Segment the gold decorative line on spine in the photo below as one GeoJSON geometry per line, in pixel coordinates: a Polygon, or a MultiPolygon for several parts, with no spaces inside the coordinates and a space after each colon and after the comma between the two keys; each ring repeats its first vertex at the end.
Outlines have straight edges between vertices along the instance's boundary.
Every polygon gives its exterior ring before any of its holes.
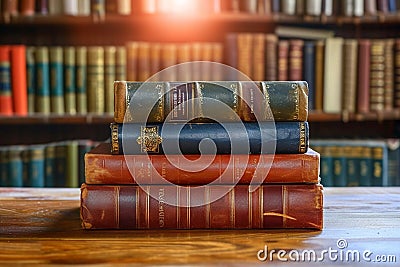
{"type": "Polygon", "coordinates": [[[181,219],[180,208],[181,204],[180,203],[180,189],[181,187],[180,186],[176,187],[177,189],[177,201],[176,206],[177,210],[176,214],[177,214],[176,220],[177,224],[177,228],[179,229],[183,228],[181,226],[180,217],[181,219]]]}
{"type": "Polygon", "coordinates": [[[252,228],[252,223],[253,225],[252,218],[252,199],[251,184],[248,189],[248,208],[249,214],[248,223],[249,223],[248,227],[251,228],[252,228]]]}
{"type": "Polygon", "coordinates": [[[295,112],[293,118],[295,120],[297,120],[299,117],[299,105],[300,99],[299,95],[300,95],[299,91],[300,89],[300,85],[298,83],[294,83],[290,86],[294,89],[294,94],[295,112]]]}
{"type": "Polygon", "coordinates": [[[307,142],[306,137],[306,129],[305,122],[300,122],[299,128],[300,127],[299,150],[300,153],[305,153],[306,151],[307,145],[306,147],[307,142]]]}
{"type": "Polygon", "coordinates": [[[111,124],[111,153],[114,154],[118,154],[120,150],[119,146],[118,137],[119,134],[118,129],[118,125],[116,124],[111,124]]]}
{"type": "Polygon", "coordinates": [[[282,200],[283,204],[282,211],[283,214],[282,219],[282,227],[285,228],[286,228],[287,221],[286,221],[288,210],[289,199],[288,198],[287,186],[283,186],[282,189],[282,200]]]}
{"type": "Polygon", "coordinates": [[[150,207],[149,208],[150,204],[150,188],[148,185],[146,188],[146,221],[147,229],[151,228],[150,227],[150,213],[149,215],[150,209],[149,211],[150,207]]]}
{"type": "Polygon", "coordinates": [[[157,84],[156,87],[158,90],[158,97],[159,97],[157,109],[158,109],[158,112],[157,112],[160,117],[156,119],[159,121],[163,121],[165,119],[164,110],[164,91],[165,84],[160,83],[162,84],[157,84]]]}
{"type": "Polygon", "coordinates": [[[186,187],[187,193],[187,223],[188,229],[192,228],[190,226],[190,204],[191,206],[190,199],[190,187],[186,187]]]}
{"type": "Polygon", "coordinates": [[[205,207],[206,207],[206,227],[210,228],[210,213],[211,207],[210,194],[210,188],[211,187],[207,186],[205,188],[205,195],[206,203],[207,203],[205,207]]]}
{"type": "Polygon", "coordinates": [[[230,86],[232,90],[233,94],[234,101],[233,104],[233,110],[240,116],[238,108],[239,106],[239,98],[238,100],[239,93],[241,98],[243,95],[241,91],[242,91],[242,87],[240,82],[239,85],[240,83],[240,89],[238,85],[238,84],[234,82],[230,86]]]}
{"type": "Polygon", "coordinates": [[[231,206],[231,225],[234,229],[236,225],[235,221],[236,223],[235,213],[236,209],[235,211],[235,188],[234,186],[230,192],[229,191],[230,198],[231,202],[230,200],[231,206]]]}
{"type": "Polygon", "coordinates": [[[120,223],[120,217],[119,219],[120,211],[120,203],[119,205],[120,197],[120,188],[118,185],[115,189],[116,199],[116,204],[115,202],[116,208],[116,212],[115,216],[116,220],[115,222],[118,229],[120,226],[119,221],[120,223]]]}
{"type": "Polygon", "coordinates": [[[139,222],[140,218],[138,217],[140,216],[139,209],[139,194],[141,189],[139,188],[141,187],[137,187],[136,190],[136,211],[135,209],[136,217],[136,228],[139,229],[139,224],[140,226],[139,222]]]}
{"type": "Polygon", "coordinates": [[[256,190],[259,190],[260,208],[260,228],[264,228],[264,191],[262,186],[258,186],[260,187],[256,190]]]}
{"type": "Polygon", "coordinates": [[[125,104],[126,102],[124,116],[123,121],[131,122],[133,121],[132,114],[130,112],[130,107],[129,109],[130,104],[130,100],[131,100],[129,93],[128,87],[126,83],[125,90],[125,104]]]}

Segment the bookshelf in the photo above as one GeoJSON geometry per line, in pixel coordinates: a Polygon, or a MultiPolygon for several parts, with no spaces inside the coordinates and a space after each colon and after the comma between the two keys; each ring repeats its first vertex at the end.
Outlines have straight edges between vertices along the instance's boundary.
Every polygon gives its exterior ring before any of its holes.
{"type": "MultiPolygon", "coordinates": [[[[271,4],[269,9],[250,10],[233,4],[240,1],[229,0],[213,1],[194,1],[194,2],[219,3],[219,8],[211,10],[209,6],[202,12],[172,13],[145,11],[143,6],[137,6],[137,1],[133,1],[131,14],[123,15],[108,11],[107,6],[103,6],[105,14],[104,18],[99,20],[90,10],[86,15],[44,14],[37,13],[28,16],[21,13],[4,20],[6,12],[3,5],[0,32],[1,38],[0,45],[21,44],[28,46],[125,46],[128,42],[165,43],[181,44],[186,43],[218,42],[226,49],[226,34],[236,32],[273,34],[278,26],[297,27],[309,29],[329,31],[345,39],[399,39],[398,28],[400,24],[400,5],[394,10],[384,10],[377,6],[374,13],[357,16],[347,16],[338,11],[329,17],[322,11],[317,15],[309,15],[305,4],[301,13],[298,8],[293,15],[283,5],[279,11],[274,11],[273,1],[257,1],[271,4]]],[[[109,138],[109,124],[112,120],[110,113],[95,113],[90,112],[76,115],[66,114],[41,114],[35,113],[24,116],[0,116],[1,141],[0,145],[29,144],[60,141],[70,139],[89,139],[100,141],[109,138]]],[[[389,109],[364,112],[342,110],[334,113],[327,113],[322,109],[311,109],[309,117],[311,138],[400,138],[400,105],[394,105],[389,109]]],[[[223,54],[222,63],[227,63],[227,56],[223,54]]],[[[117,1],[107,1],[112,4],[117,1]]]]}

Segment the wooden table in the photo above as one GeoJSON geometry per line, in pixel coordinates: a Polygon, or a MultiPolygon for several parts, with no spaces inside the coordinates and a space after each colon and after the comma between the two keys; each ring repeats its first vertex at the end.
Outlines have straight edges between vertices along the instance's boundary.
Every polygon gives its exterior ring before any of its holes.
{"type": "Polygon", "coordinates": [[[164,231],[118,231],[82,230],[80,226],[79,209],[79,189],[21,189],[0,188],[0,264],[40,265],[62,265],[72,264],[109,266],[122,265],[199,265],[206,266],[218,264],[225,266],[261,265],[268,266],[285,264],[284,259],[292,263],[297,259],[301,261],[300,265],[308,266],[312,263],[323,266],[346,264],[356,265],[353,261],[360,257],[359,266],[400,266],[400,188],[324,188],[324,227],[323,231],[287,230],[231,230],[207,231],[203,230],[189,231],[168,230],[164,231]],[[268,257],[264,262],[259,259],[264,257],[266,248],[273,258],[268,257]],[[313,252],[322,261],[314,262],[313,252]],[[388,261],[385,263],[372,261],[380,259],[388,261]]]}

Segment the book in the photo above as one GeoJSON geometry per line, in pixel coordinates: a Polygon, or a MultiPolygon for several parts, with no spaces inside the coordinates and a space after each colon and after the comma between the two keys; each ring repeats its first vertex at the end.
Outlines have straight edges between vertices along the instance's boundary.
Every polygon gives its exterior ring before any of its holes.
{"type": "Polygon", "coordinates": [[[11,68],[11,83],[13,103],[13,111],[15,115],[24,116],[28,114],[28,107],[27,84],[27,76],[26,49],[25,45],[11,45],[10,48],[11,56],[10,54],[11,68]]]}
{"type": "Polygon", "coordinates": [[[370,40],[366,39],[360,39],[358,42],[358,75],[357,82],[358,80],[357,93],[357,113],[365,113],[369,112],[370,107],[369,103],[370,99],[370,64],[371,44],[370,40]]]}
{"type": "Polygon", "coordinates": [[[76,56],[75,47],[67,46],[69,47],[64,47],[64,100],[65,112],[68,114],[77,114],[76,102],[77,104],[76,95],[76,56]]]}
{"type": "Polygon", "coordinates": [[[88,47],[87,54],[87,86],[88,112],[92,113],[103,114],[105,110],[105,92],[104,69],[104,48],[100,46],[92,46],[88,47]]]}
{"type": "Polygon", "coordinates": [[[8,186],[13,187],[22,187],[23,185],[23,169],[22,152],[24,149],[24,147],[20,145],[14,145],[9,147],[8,152],[7,158],[8,168],[8,186]]]}
{"type": "Polygon", "coordinates": [[[369,90],[370,96],[370,105],[369,109],[372,111],[383,111],[385,106],[385,81],[384,77],[385,73],[385,44],[384,40],[379,40],[375,39],[371,41],[370,54],[370,86],[369,90]]]}
{"type": "Polygon", "coordinates": [[[395,41],[394,48],[394,107],[398,108],[399,106],[400,108],[400,39],[396,39],[395,41]]]}
{"type": "Polygon", "coordinates": [[[88,113],[87,112],[87,47],[83,46],[78,46],[80,47],[76,47],[76,99],[76,105],[77,113],[84,114],[88,113]]]}
{"type": "Polygon", "coordinates": [[[356,103],[357,85],[358,51],[358,45],[357,40],[353,39],[345,39],[343,45],[343,69],[342,78],[343,76],[342,83],[343,92],[342,99],[342,111],[345,113],[355,113],[356,109],[356,103]]]}
{"type": "Polygon", "coordinates": [[[323,109],[323,102],[324,74],[324,58],[325,42],[322,40],[318,40],[315,44],[315,99],[315,107],[314,109],[318,111],[322,111],[323,109]]]}
{"type": "Polygon", "coordinates": [[[27,97],[28,113],[32,115],[35,111],[35,85],[36,81],[35,70],[35,47],[31,46],[27,46],[29,47],[26,47],[26,58],[25,56],[26,64],[26,72],[27,78],[26,76],[27,97]]]}
{"type": "Polygon", "coordinates": [[[324,82],[323,97],[323,111],[327,113],[340,113],[342,110],[342,71],[343,63],[342,65],[343,38],[339,37],[332,37],[325,40],[324,82]]]}
{"type": "Polygon", "coordinates": [[[64,62],[63,53],[63,47],[50,47],[49,50],[50,75],[50,109],[51,113],[58,114],[65,114],[64,103],[64,83],[63,66],[64,62]]]}
{"type": "Polygon", "coordinates": [[[274,81],[278,80],[277,73],[278,63],[277,59],[278,39],[276,35],[274,34],[266,34],[265,41],[265,80],[268,81],[274,81]]]}
{"type": "Polygon", "coordinates": [[[258,34],[254,34],[253,37],[253,50],[252,48],[253,53],[252,58],[253,56],[253,75],[252,79],[256,81],[260,81],[265,80],[265,69],[266,63],[265,52],[266,54],[265,45],[265,34],[260,33],[258,34]]]}
{"type": "Polygon", "coordinates": [[[365,1],[364,6],[366,16],[367,15],[373,16],[377,15],[377,1],[375,0],[363,0],[365,1]]]}
{"type": "Polygon", "coordinates": [[[315,54],[316,56],[315,45],[315,41],[305,41],[304,44],[303,70],[303,76],[305,81],[307,81],[309,90],[308,97],[308,102],[309,110],[314,110],[315,104],[315,73],[316,61],[315,54]]]}
{"type": "Polygon", "coordinates": [[[93,185],[83,184],[81,188],[81,205],[80,212],[82,227],[86,229],[256,229],[279,228],[298,228],[323,229],[323,191],[322,186],[317,184],[305,185],[263,185],[253,189],[247,185],[238,185],[234,187],[227,185],[200,187],[184,187],[152,185],[143,187],[132,185],[128,186],[114,185],[93,185]]]}
{"type": "Polygon", "coordinates": [[[116,70],[114,71],[116,71],[115,76],[116,74],[116,80],[120,81],[127,80],[126,67],[127,61],[126,48],[123,46],[117,46],[116,49],[116,67],[115,65],[116,70]]]}
{"type": "Polygon", "coordinates": [[[307,15],[316,16],[320,16],[322,11],[322,0],[307,0],[306,3],[306,9],[305,7],[306,13],[307,15]]]}
{"type": "Polygon", "coordinates": [[[229,122],[222,125],[218,123],[156,123],[152,124],[136,123],[123,124],[111,123],[111,141],[113,154],[217,154],[261,154],[280,153],[284,154],[299,153],[305,153],[308,148],[308,144],[309,130],[307,122],[251,122],[245,123],[229,122]]]}
{"type": "Polygon", "coordinates": [[[24,186],[31,187],[45,187],[45,150],[44,146],[40,145],[33,145],[28,148],[23,152],[27,152],[27,157],[28,155],[26,168],[27,176],[27,181],[24,181],[24,186]]]}
{"type": "Polygon", "coordinates": [[[12,97],[11,78],[10,80],[11,74],[11,65],[10,52],[10,47],[6,45],[0,45],[0,115],[13,115],[13,101],[12,97]]]}
{"type": "Polygon", "coordinates": [[[384,50],[384,105],[384,109],[388,111],[392,110],[394,106],[394,51],[394,39],[385,39],[384,50]]]}
{"type": "Polygon", "coordinates": [[[289,58],[288,67],[288,76],[289,80],[294,81],[302,80],[303,78],[303,55],[304,41],[300,39],[293,39],[289,40],[289,53],[288,60],[289,58]]]}
{"type": "Polygon", "coordinates": [[[281,81],[285,81],[289,80],[288,72],[289,70],[289,41],[285,39],[279,39],[278,42],[278,80],[281,81]]]}
{"type": "Polygon", "coordinates": [[[35,69],[36,73],[35,78],[36,76],[35,93],[35,111],[39,113],[46,114],[50,114],[50,76],[49,55],[49,51],[48,47],[44,46],[39,46],[41,47],[36,47],[35,52],[35,69]]]}
{"type": "Polygon", "coordinates": [[[181,121],[187,119],[197,119],[197,121],[205,121],[207,115],[222,121],[236,121],[240,119],[246,121],[263,121],[267,120],[284,121],[306,121],[308,116],[308,84],[304,81],[281,82],[273,81],[251,82],[242,81],[198,82],[178,82],[174,83],[162,82],[151,82],[115,81],[114,86],[115,99],[114,112],[114,121],[118,123],[129,122],[163,122],[169,117],[169,121],[181,121]],[[169,112],[180,109],[180,113],[168,117],[169,112]],[[233,110],[223,109],[222,102],[233,110]],[[191,101],[199,97],[201,101],[191,101]],[[215,101],[220,101],[222,105],[217,105],[215,101]]]}
{"type": "Polygon", "coordinates": [[[293,38],[300,39],[313,40],[317,40],[329,38],[334,37],[334,31],[330,30],[322,29],[318,29],[301,27],[289,26],[281,25],[277,25],[275,29],[275,34],[280,38],[293,38]]]}
{"type": "Polygon", "coordinates": [[[116,79],[116,47],[114,46],[106,46],[104,49],[104,80],[105,102],[105,106],[104,108],[106,113],[111,114],[113,114],[114,108],[114,91],[113,82],[118,79],[116,79]]]}
{"type": "Polygon", "coordinates": [[[86,184],[167,184],[168,182],[179,185],[203,185],[211,183],[216,184],[226,184],[274,183],[319,183],[319,172],[320,154],[310,148],[303,154],[294,154],[232,155],[204,155],[200,158],[196,155],[188,155],[184,157],[177,155],[111,155],[111,143],[101,143],[86,153],[84,160],[86,184]]]}

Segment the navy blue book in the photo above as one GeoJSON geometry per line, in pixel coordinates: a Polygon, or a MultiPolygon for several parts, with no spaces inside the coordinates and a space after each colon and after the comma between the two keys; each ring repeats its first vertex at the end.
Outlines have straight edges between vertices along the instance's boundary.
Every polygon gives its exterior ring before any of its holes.
{"type": "Polygon", "coordinates": [[[309,130],[307,122],[280,122],[238,123],[232,122],[222,124],[216,123],[156,123],[152,124],[134,123],[125,124],[111,123],[111,134],[112,154],[199,154],[282,154],[305,153],[308,148],[309,130]]]}
{"type": "Polygon", "coordinates": [[[308,84],[309,91],[308,100],[308,106],[309,110],[313,110],[315,106],[314,103],[315,87],[315,42],[313,41],[306,41],[304,44],[304,57],[303,64],[304,64],[303,68],[304,72],[303,74],[304,80],[306,80],[308,84]]]}

